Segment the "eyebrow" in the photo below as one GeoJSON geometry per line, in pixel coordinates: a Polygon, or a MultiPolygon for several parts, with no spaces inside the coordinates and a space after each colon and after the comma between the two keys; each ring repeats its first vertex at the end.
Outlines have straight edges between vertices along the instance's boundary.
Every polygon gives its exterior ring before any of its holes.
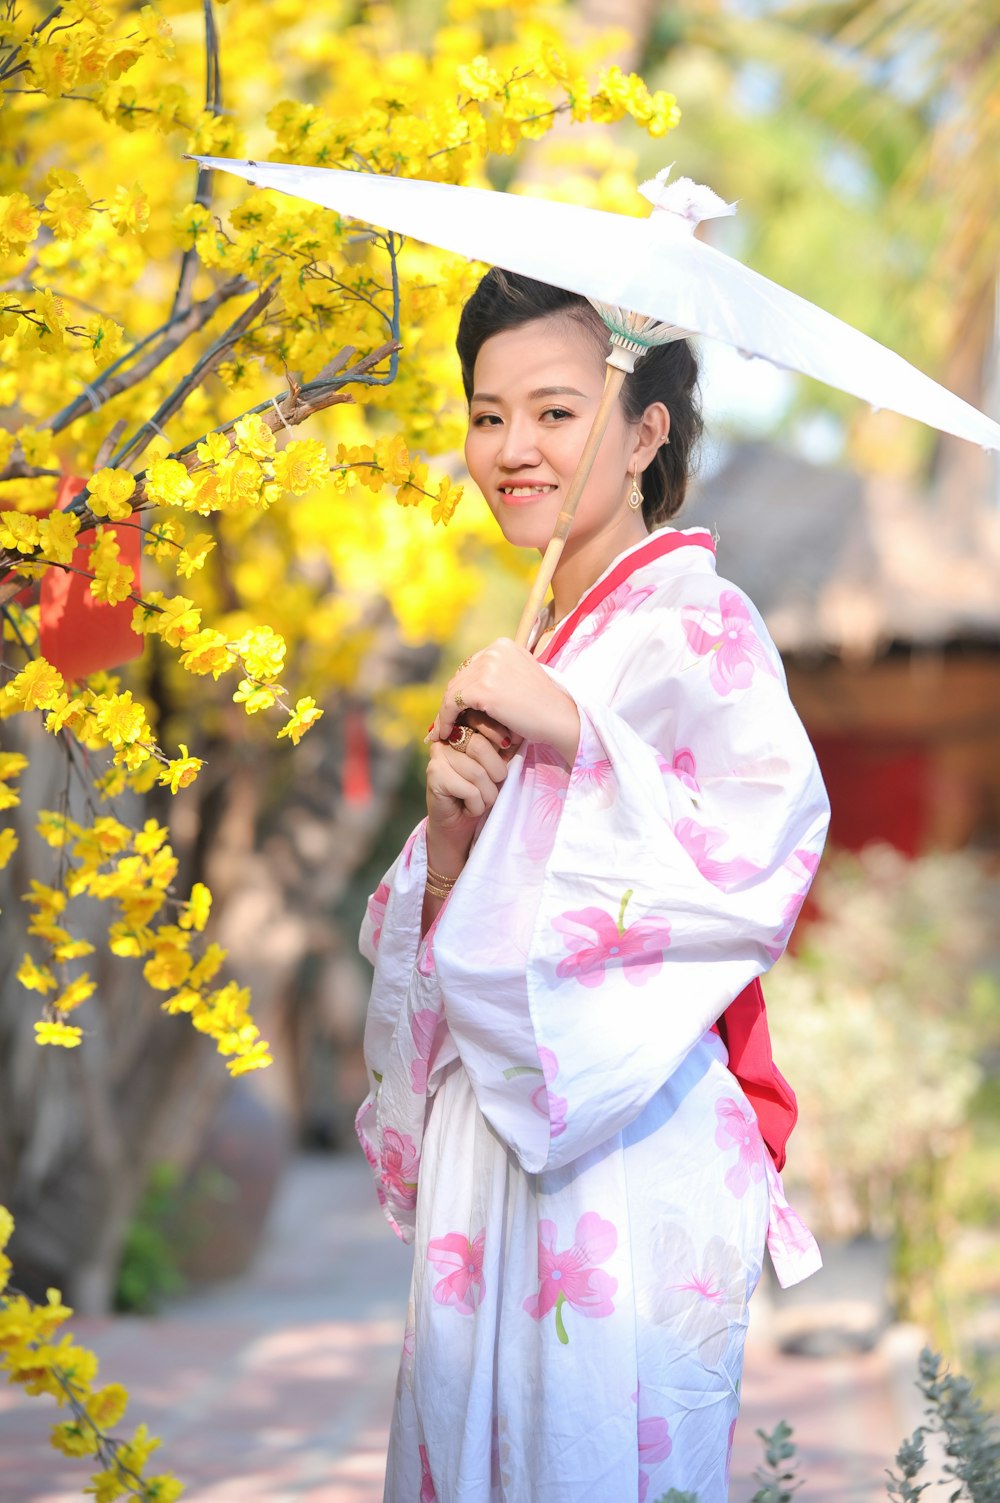
{"type": "MultiPolygon", "coordinates": [[[[549,386],[536,389],[528,394],[530,400],[534,400],[559,395],[568,395],[577,397],[585,400],[587,395],[570,386],[549,386]]],[[[474,392],[471,400],[492,403],[498,403],[502,400],[497,394],[478,392],[474,392]]]]}

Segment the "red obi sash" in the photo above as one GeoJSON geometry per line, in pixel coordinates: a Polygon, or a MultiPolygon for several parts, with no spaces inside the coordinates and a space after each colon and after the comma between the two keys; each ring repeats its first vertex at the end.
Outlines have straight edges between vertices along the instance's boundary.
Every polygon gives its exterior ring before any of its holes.
{"type": "Polygon", "coordinates": [[[755,980],[741,992],[720,1017],[711,1030],[719,1034],[729,1053],[729,1067],[756,1113],[763,1138],[778,1171],[784,1167],[786,1143],[798,1117],[796,1097],[773,1061],[764,997],[759,979],[755,980]]]}

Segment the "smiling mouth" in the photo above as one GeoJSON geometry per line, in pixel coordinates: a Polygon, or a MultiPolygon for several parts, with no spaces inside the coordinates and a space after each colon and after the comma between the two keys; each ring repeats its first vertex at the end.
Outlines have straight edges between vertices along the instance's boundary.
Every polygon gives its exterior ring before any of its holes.
{"type": "Polygon", "coordinates": [[[554,491],[557,487],[551,484],[544,485],[512,486],[502,486],[498,487],[500,494],[507,497],[517,499],[525,499],[535,496],[546,495],[554,491]]]}

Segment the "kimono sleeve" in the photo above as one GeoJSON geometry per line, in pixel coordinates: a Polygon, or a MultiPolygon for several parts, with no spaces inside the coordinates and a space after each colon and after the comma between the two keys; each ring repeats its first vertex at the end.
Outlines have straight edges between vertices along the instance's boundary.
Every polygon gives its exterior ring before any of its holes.
{"type": "Polygon", "coordinates": [[[405,1002],[421,942],[421,922],[426,874],[425,820],[412,833],[396,860],[369,899],[359,938],[360,953],[373,965],[375,971],[365,1030],[365,1059],[370,1073],[380,1077],[394,1031],[405,1002]]]}
{"type": "MultiPolygon", "coordinates": [[[[609,685],[585,652],[565,673],[551,670],[580,709],[581,737],[574,766],[566,771],[558,813],[549,832],[526,966],[526,1026],[545,1085],[546,1131],[526,1122],[517,1093],[482,1090],[481,1108],[529,1171],[560,1167],[607,1140],[634,1120],[733,999],[781,953],[818,862],[830,812],[814,755],[787,693],[780,660],[751,604],[738,591],[712,576],[632,617],[615,641],[621,658],[609,685]]],[[[475,1086],[477,1076],[476,1019],[450,1016],[450,1026],[475,1086]]],[[[521,810],[520,828],[532,828],[532,811],[521,810]]],[[[551,782],[539,816],[552,808],[551,782]]],[[[504,856],[496,852],[490,865],[499,874],[504,856]]]]}

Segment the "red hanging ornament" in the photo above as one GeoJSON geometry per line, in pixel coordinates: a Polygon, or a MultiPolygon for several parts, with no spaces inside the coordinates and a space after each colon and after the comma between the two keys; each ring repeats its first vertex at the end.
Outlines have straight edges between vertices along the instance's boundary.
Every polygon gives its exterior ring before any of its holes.
{"type": "MultiPolygon", "coordinates": [[[[43,577],[40,594],[40,649],[43,656],[68,680],[81,680],[93,673],[121,665],[141,655],[145,640],[130,627],[135,603],[128,599],[116,604],[100,603],[90,592],[90,579],[83,574],[50,567],[43,577]]],[[[120,564],[131,566],[135,577],[134,591],[141,594],[141,532],[138,526],[130,525],[116,528],[120,564]]],[[[57,490],[56,509],[64,509],[86,484],[86,478],[64,475],[57,490]]],[[[73,570],[88,571],[92,536],[88,533],[78,542],[72,561],[73,570]]]]}

